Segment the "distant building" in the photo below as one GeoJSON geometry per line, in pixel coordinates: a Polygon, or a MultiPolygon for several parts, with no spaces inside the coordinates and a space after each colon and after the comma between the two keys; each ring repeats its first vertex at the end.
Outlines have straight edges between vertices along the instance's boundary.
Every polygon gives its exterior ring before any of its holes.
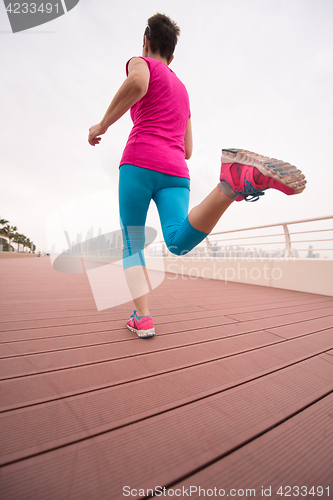
{"type": "Polygon", "coordinates": [[[307,258],[320,258],[320,253],[314,253],[313,251],[313,247],[311,244],[308,248],[308,253],[306,257],[307,258]]]}

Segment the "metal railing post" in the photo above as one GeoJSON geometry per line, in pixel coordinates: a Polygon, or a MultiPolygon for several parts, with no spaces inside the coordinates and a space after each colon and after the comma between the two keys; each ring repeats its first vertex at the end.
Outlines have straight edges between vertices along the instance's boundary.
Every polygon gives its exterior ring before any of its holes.
{"type": "Polygon", "coordinates": [[[289,230],[287,224],[283,224],[283,228],[285,237],[285,244],[286,256],[289,257],[290,257],[291,253],[291,243],[289,230]]]}
{"type": "Polygon", "coordinates": [[[209,257],[211,256],[211,247],[210,242],[208,237],[205,238],[206,242],[206,256],[209,257]]]}

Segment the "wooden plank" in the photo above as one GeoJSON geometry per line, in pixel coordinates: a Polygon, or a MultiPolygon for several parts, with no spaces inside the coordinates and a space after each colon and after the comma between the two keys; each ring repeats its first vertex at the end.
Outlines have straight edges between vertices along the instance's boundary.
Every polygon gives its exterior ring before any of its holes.
{"type": "MultiPolygon", "coordinates": [[[[2,333],[0,336],[3,342],[8,341],[13,341],[44,338],[49,337],[70,335],[108,331],[112,332],[120,328],[124,328],[127,319],[125,320],[116,320],[110,323],[106,321],[88,324],[68,325],[46,328],[38,328],[31,330],[14,331],[2,333]]],[[[242,322],[227,318],[221,315],[222,320],[222,324],[231,323],[230,327],[223,329],[226,335],[231,335],[250,332],[262,329],[266,330],[280,326],[298,323],[308,319],[326,317],[327,313],[326,309],[319,309],[314,311],[302,312],[246,321],[242,322]]],[[[158,335],[167,334],[177,331],[178,332],[186,330],[186,324],[188,320],[188,314],[184,313],[180,313],[171,317],[175,317],[175,322],[170,322],[170,315],[169,314],[161,315],[155,322],[158,335]]],[[[112,340],[120,340],[128,338],[127,331],[124,329],[113,337],[112,333],[112,340]]],[[[207,317],[207,311],[197,311],[197,313],[191,313],[191,318],[203,318],[207,317]]],[[[123,318],[128,318],[124,314],[123,318]]]]}
{"type": "Polygon", "coordinates": [[[315,319],[311,319],[304,321],[299,321],[296,326],[293,324],[286,325],[270,328],[268,330],[275,334],[284,338],[293,338],[295,335],[295,331],[297,328],[297,334],[304,335],[333,327],[333,315],[322,317],[318,317],[315,319]]]}
{"type": "MultiPolygon", "coordinates": [[[[127,342],[110,342],[106,337],[103,343],[94,335],[93,343],[81,344],[81,335],[76,341],[77,347],[71,343],[73,337],[65,338],[64,344],[59,343],[59,339],[47,339],[48,351],[44,353],[46,341],[40,341],[40,348],[38,342],[34,342],[34,347],[38,353],[28,354],[24,347],[24,343],[14,343],[2,344],[0,362],[0,380],[19,376],[28,375],[92,363],[155,352],[163,350],[193,345],[198,343],[219,342],[224,338],[223,323],[223,318],[219,326],[209,327],[209,321],[205,318],[200,321],[189,321],[184,323],[184,330],[180,336],[178,330],[176,335],[160,335],[144,343],[135,337],[132,342],[133,334],[125,330],[127,342]],[[16,346],[23,348],[24,357],[15,350],[16,346]],[[68,339],[71,344],[68,350],[68,339]]],[[[313,321],[299,322],[295,325],[268,329],[271,333],[284,338],[292,338],[322,330],[333,330],[333,316],[317,319],[313,321]]],[[[244,342],[247,334],[240,336],[240,343],[244,342]]],[[[226,318],[225,324],[232,322],[226,318]]],[[[212,347],[219,344],[212,343],[212,347]]],[[[216,323],[215,317],[212,324],[216,323]]],[[[177,329],[180,323],[176,323],[177,329]]],[[[174,333],[170,329],[168,333],[174,333]]]]}
{"type": "MultiPolygon", "coordinates": [[[[67,398],[66,399],[6,412],[0,414],[0,434],[1,464],[15,460],[103,432],[155,415],[232,388],[273,372],[277,367],[272,366],[264,372],[261,363],[267,360],[267,354],[256,351],[238,360],[238,364],[231,358],[212,364],[193,367],[188,369],[105,389],[67,398]],[[243,369],[244,360],[253,371],[243,369]]],[[[313,358],[301,362],[304,368],[313,364],[313,358]]],[[[324,357],[318,357],[317,368],[321,363],[324,368],[326,362],[324,357]]],[[[270,362],[272,363],[272,356],[268,356],[270,362]]]]}
{"type": "MultiPolygon", "coordinates": [[[[8,342],[0,344],[0,358],[5,357],[18,355],[48,352],[78,347],[78,348],[94,346],[105,344],[119,343],[121,341],[131,342],[140,340],[125,328],[126,322],[121,320],[121,328],[104,331],[82,334],[43,338],[39,339],[22,341],[8,342]]],[[[222,316],[210,318],[208,317],[196,320],[181,321],[166,325],[165,333],[181,333],[181,344],[192,343],[200,341],[216,339],[223,337],[223,329],[220,327],[235,321],[222,316]]],[[[163,335],[165,344],[169,346],[167,338],[170,335],[163,335]]],[[[150,350],[147,346],[155,345],[146,343],[145,353],[150,350]]],[[[141,342],[141,348],[145,345],[141,342]]]]}
{"type": "MultiPolygon", "coordinates": [[[[118,313],[111,313],[107,314],[103,311],[99,312],[95,311],[94,314],[89,315],[81,314],[66,316],[67,315],[41,319],[35,319],[31,320],[23,319],[15,321],[3,322],[0,326],[0,331],[13,331],[31,329],[70,326],[86,324],[105,323],[122,320],[123,322],[128,320],[130,307],[127,307],[127,312],[118,313]]],[[[190,315],[196,317],[207,317],[209,314],[205,311],[198,311],[197,306],[178,306],[179,307],[174,308],[172,314],[166,315],[164,309],[162,314],[157,314],[153,317],[159,318],[163,322],[166,316],[170,317],[181,320],[190,315]]]]}
{"type": "MultiPolygon", "coordinates": [[[[126,325],[129,314],[122,319],[111,321],[96,322],[91,324],[85,324],[46,328],[38,328],[31,330],[10,331],[1,335],[2,342],[15,341],[40,340],[40,339],[61,337],[92,332],[114,332],[118,330],[121,339],[126,338],[123,334],[126,330],[126,325]]],[[[207,312],[199,312],[188,315],[187,319],[182,319],[187,316],[183,314],[175,315],[169,315],[161,318],[161,321],[166,321],[166,323],[161,323],[154,318],[155,324],[159,326],[161,333],[170,332],[169,324],[173,325],[173,331],[186,331],[195,327],[202,328],[206,321],[208,326],[212,325],[217,326],[226,324],[235,323],[236,321],[221,315],[211,317],[207,316],[207,312]]]]}
{"type": "MultiPolygon", "coordinates": [[[[138,371],[142,367],[146,375],[181,368],[235,354],[281,341],[279,337],[263,332],[257,332],[253,334],[243,335],[238,338],[224,338],[207,342],[193,342],[192,333],[188,331],[186,335],[188,339],[188,344],[183,345],[180,337],[168,336],[143,340],[136,338],[132,343],[117,343],[110,345],[68,350],[64,351],[57,351],[44,354],[4,359],[0,363],[0,377],[2,381],[9,379],[27,377],[59,371],[65,371],[86,366],[92,368],[106,363],[111,368],[114,364],[119,364],[119,370],[122,363],[131,366],[132,373],[135,365],[138,371]]],[[[204,330],[203,335],[208,334],[204,330]]]]}
{"type": "MultiPolygon", "coordinates": [[[[71,368],[34,375],[5,380],[0,383],[2,411],[53,400],[60,398],[148,378],[169,372],[178,371],[198,365],[204,364],[212,368],[215,362],[227,363],[229,372],[223,374],[227,381],[229,376],[234,380],[242,380],[255,372],[259,374],[271,371],[325,352],[333,347],[333,337],[331,331],[324,331],[314,335],[280,342],[260,348],[256,344],[256,335],[252,337],[254,352],[249,345],[243,347],[250,352],[226,357],[236,350],[240,351],[240,346],[236,347],[233,339],[225,339],[221,345],[220,358],[216,350],[209,346],[199,345],[138,356],[71,368]]],[[[262,331],[263,345],[268,343],[266,335],[262,331]]]]}
{"type": "MultiPolygon", "coordinates": [[[[30,331],[33,336],[36,329],[36,335],[40,334],[38,330],[46,331],[52,329],[56,330],[65,328],[68,333],[78,326],[92,329],[96,324],[96,328],[102,329],[106,327],[112,330],[120,328],[124,326],[129,318],[130,314],[127,310],[128,313],[114,314],[110,317],[101,316],[97,313],[89,318],[82,316],[75,318],[62,318],[58,320],[49,320],[42,322],[31,321],[31,322],[24,321],[2,324],[3,332],[9,332],[0,335],[1,340],[10,339],[12,335],[16,335],[16,339],[21,338],[26,338],[25,331],[30,331]],[[19,337],[20,330],[23,334],[19,337]]],[[[197,306],[175,309],[170,315],[165,312],[158,314],[154,314],[154,321],[158,324],[177,322],[186,321],[191,323],[195,319],[206,319],[215,318],[216,324],[219,324],[219,318],[226,318],[221,314],[211,314],[204,310],[198,310],[197,306]]],[[[237,322],[237,320],[233,320],[228,317],[227,322],[237,322]]]]}
{"type": "MultiPolygon", "coordinates": [[[[73,309],[68,310],[65,303],[63,308],[58,308],[51,311],[42,311],[37,307],[35,311],[27,310],[20,310],[19,314],[17,308],[11,313],[4,311],[0,318],[0,330],[4,332],[3,323],[7,324],[11,330],[21,329],[30,329],[34,321],[47,320],[58,320],[63,319],[65,324],[67,318],[79,319],[83,322],[97,322],[123,320],[128,317],[128,306],[118,306],[109,310],[96,311],[96,309],[87,310],[86,308],[79,309],[78,305],[73,309]],[[16,323],[25,321],[24,328],[16,323]]],[[[218,308],[209,311],[205,308],[199,310],[198,305],[189,305],[183,308],[178,304],[173,306],[171,313],[175,316],[182,313],[191,313],[191,317],[217,317],[223,313],[230,314],[236,312],[243,312],[264,311],[268,309],[278,309],[285,306],[300,306],[309,305],[311,309],[317,309],[327,307],[332,307],[333,299],[318,296],[317,299],[296,297],[292,300],[288,299],[277,301],[273,299],[265,299],[260,296],[260,303],[256,296],[253,300],[242,299],[241,305],[235,305],[235,299],[223,294],[220,299],[218,304],[218,308]]],[[[154,317],[160,322],[164,321],[164,318],[170,314],[166,314],[166,308],[157,304],[154,308],[154,317]]]]}
{"type": "Polygon", "coordinates": [[[255,319],[231,324],[224,327],[225,334],[230,333],[238,333],[254,331],[261,328],[270,331],[274,328],[281,326],[291,325],[295,329],[297,329],[298,324],[311,319],[322,318],[327,316],[325,310],[317,310],[319,311],[299,312],[265,318],[255,319]]]}
{"type": "MultiPolygon", "coordinates": [[[[268,300],[266,301],[262,298],[257,297],[255,293],[254,295],[255,299],[253,304],[246,305],[244,299],[235,301],[234,304],[227,304],[223,303],[222,310],[224,314],[233,315],[244,314],[244,319],[243,317],[239,320],[241,321],[252,318],[246,318],[245,314],[250,314],[262,311],[271,310],[273,312],[278,309],[286,309],[290,307],[303,306],[308,306],[312,309],[317,309],[327,307],[332,307],[333,303],[333,299],[319,296],[317,299],[309,298],[307,299],[299,297],[294,297],[292,301],[289,297],[284,300],[268,300]]],[[[215,311],[215,308],[210,308],[210,311],[215,311]]]]}
{"type": "MultiPolygon", "coordinates": [[[[130,333],[125,326],[131,304],[124,304],[110,310],[97,312],[86,275],[66,275],[54,272],[48,259],[23,259],[19,265],[0,266],[2,274],[8,285],[0,290],[1,315],[0,326],[9,329],[0,333],[0,348],[4,359],[0,373],[8,380],[1,381],[0,447],[2,465],[12,461],[1,469],[0,498],[51,498],[121,498],[123,486],[130,481],[134,487],[162,484],[171,485],[185,477],[195,477],[195,470],[207,471],[223,457],[223,465],[234,449],[244,450],[250,440],[250,452],[260,455],[257,442],[294,419],[297,412],[301,419],[296,427],[301,429],[306,407],[332,391],[333,349],[332,298],[304,293],[209,280],[168,276],[151,297],[157,331],[156,338],[143,341],[130,333]]],[[[309,442],[307,435],[323,437],[317,431],[318,426],[333,434],[321,414],[317,413],[312,425],[297,441],[289,434],[278,462],[261,461],[262,468],[268,464],[268,478],[292,456],[293,446],[299,452],[289,462],[300,470],[303,444],[309,442]]],[[[321,456],[312,470],[327,471],[332,463],[321,456]]],[[[282,432],[276,436],[277,444],[281,439],[282,432]]]]}
{"type": "MultiPolygon", "coordinates": [[[[220,327],[214,327],[193,331],[185,332],[181,335],[166,335],[153,338],[143,341],[136,337],[134,341],[83,347],[51,352],[12,357],[0,359],[0,380],[47,372],[81,366],[140,356],[144,357],[153,355],[156,359],[159,357],[164,360],[171,358],[187,359],[189,363],[194,363],[200,360],[209,360],[214,357],[226,356],[264,345],[280,341],[280,337],[260,332],[253,334],[246,334],[238,337],[224,339],[220,327]]],[[[163,362],[166,369],[167,365],[163,362]]]]}
{"type": "Polygon", "coordinates": [[[185,489],[189,492],[192,485],[192,498],[198,498],[199,486],[202,490],[201,497],[208,490],[214,488],[225,490],[225,496],[235,495],[239,491],[240,496],[245,494],[246,489],[255,489],[255,497],[264,498],[263,489],[268,497],[275,499],[289,497],[314,498],[320,497],[326,499],[332,496],[333,480],[333,456],[332,452],[333,446],[332,418],[333,406],[333,395],[331,394],[284,422],[282,424],[219,460],[166,489],[166,497],[171,494],[171,490],[185,489]],[[327,487],[331,488],[328,493],[327,487]]]}
{"type": "Polygon", "coordinates": [[[327,315],[333,315],[333,300],[322,303],[318,303],[314,305],[306,303],[301,305],[299,304],[291,306],[287,305],[277,308],[268,308],[264,309],[258,308],[252,311],[238,314],[229,314],[226,312],[225,314],[234,319],[240,321],[246,321],[255,319],[260,318],[267,318],[276,316],[281,315],[289,315],[294,313],[298,313],[305,312],[310,316],[312,312],[315,314],[320,311],[327,315]]]}
{"type": "Polygon", "coordinates": [[[333,390],[333,366],[316,357],[304,365],[300,363],[232,389],[142,421],[39,455],[3,467],[1,473],[1,493],[6,500],[29,497],[37,500],[66,498],[77,499],[82,498],[119,499],[125,485],[146,489],[175,483],[222,456],[291,417],[333,390]]]}

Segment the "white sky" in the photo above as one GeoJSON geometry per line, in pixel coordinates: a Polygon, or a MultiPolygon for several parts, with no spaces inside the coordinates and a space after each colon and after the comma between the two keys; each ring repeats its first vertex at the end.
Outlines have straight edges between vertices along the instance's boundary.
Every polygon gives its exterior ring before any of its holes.
{"type": "MultiPolygon", "coordinates": [[[[216,227],[216,231],[329,215],[333,214],[331,187],[332,158],[333,20],[333,2],[328,0],[161,0],[81,0],[73,10],[56,20],[28,31],[12,34],[3,3],[0,4],[0,49],[1,65],[0,96],[1,143],[0,147],[1,183],[0,218],[6,218],[37,245],[38,250],[46,250],[45,220],[56,209],[86,196],[93,197],[103,190],[112,189],[114,202],[117,196],[118,164],[131,127],[129,114],[112,126],[95,149],[87,143],[88,128],[102,118],[109,103],[125,77],[125,63],[132,56],[141,54],[142,37],[148,17],[159,11],[168,15],[180,25],[181,33],[172,68],[186,85],[190,95],[194,141],[194,152],[189,164],[191,176],[191,207],[202,200],[219,180],[221,147],[239,147],[291,162],[303,170],[308,180],[307,189],[300,195],[288,197],[272,190],[256,203],[234,203],[216,227]]],[[[109,220],[113,230],[119,226],[116,202],[110,212],[108,206],[95,212],[96,224],[106,230],[104,220],[109,220]]],[[[147,225],[160,229],[156,209],[152,205],[147,225]]]]}

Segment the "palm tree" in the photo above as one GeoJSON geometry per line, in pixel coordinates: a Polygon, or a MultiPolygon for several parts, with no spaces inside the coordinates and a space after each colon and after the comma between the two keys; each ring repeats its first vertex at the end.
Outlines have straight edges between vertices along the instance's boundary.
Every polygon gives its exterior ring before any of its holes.
{"type": "Polygon", "coordinates": [[[21,234],[17,233],[16,233],[13,239],[13,242],[17,243],[18,246],[17,250],[19,253],[19,249],[21,243],[23,246],[23,242],[25,238],[25,236],[21,234]]]}
{"type": "Polygon", "coordinates": [[[29,250],[29,254],[31,251],[31,242],[29,238],[26,238],[26,246],[27,246],[29,250]]]}
{"type": "Polygon", "coordinates": [[[9,226],[9,221],[5,219],[0,219],[0,226],[4,226],[0,228],[0,236],[5,236],[9,241],[4,240],[1,241],[8,245],[8,249],[10,252],[10,247],[11,241],[15,242],[18,246],[17,251],[19,252],[20,245],[23,245],[23,251],[25,251],[25,247],[28,247],[30,252],[33,251],[35,253],[36,247],[31,240],[24,235],[17,232],[17,226],[9,226]]]}
{"type": "Polygon", "coordinates": [[[21,242],[23,246],[23,252],[25,252],[25,249],[27,245],[27,237],[24,235],[22,235],[22,242],[21,242]]]}
{"type": "Polygon", "coordinates": [[[17,227],[15,226],[5,225],[1,230],[1,234],[5,236],[8,240],[8,251],[12,251],[10,250],[11,246],[11,242],[14,237],[17,230],[17,227]]]}
{"type": "MultiPolygon", "coordinates": [[[[9,223],[7,222],[10,222],[5,219],[0,219],[0,225],[3,226],[5,226],[7,224],[9,223]]],[[[4,228],[2,227],[0,229],[0,236],[3,235],[4,237],[5,233],[3,231],[4,228]]]]}
{"type": "Polygon", "coordinates": [[[26,241],[26,236],[22,234],[21,233],[20,243],[22,244],[23,248],[23,252],[25,251],[26,241]]]}
{"type": "MultiPolygon", "coordinates": [[[[6,236],[6,235],[3,229],[5,228],[1,227],[0,227],[0,242],[3,247],[5,242],[5,248],[7,244],[7,241],[3,238],[1,238],[1,236],[6,236]]],[[[5,219],[0,219],[0,226],[4,226],[5,225],[9,223],[9,221],[5,219]]]]}
{"type": "Polygon", "coordinates": [[[17,243],[18,247],[17,248],[17,252],[19,252],[20,238],[21,235],[18,233],[16,233],[13,238],[13,242],[16,243],[17,243]]]}
{"type": "Polygon", "coordinates": [[[2,225],[2,226],[7,224],[10,222],[4,219],[0,219],[0,225],[2,225]]]}

